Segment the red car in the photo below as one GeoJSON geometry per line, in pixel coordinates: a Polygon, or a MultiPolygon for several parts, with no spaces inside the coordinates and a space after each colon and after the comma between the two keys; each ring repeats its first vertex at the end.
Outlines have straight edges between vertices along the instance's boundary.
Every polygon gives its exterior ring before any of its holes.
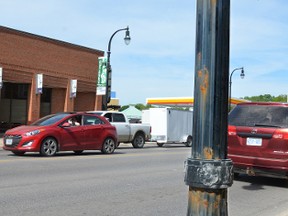
{"type": "Polygon", "coordinates": [[[82,153],[85,150],[101,150],[103,153],[110,154],[114,152],[117,142],[117,135],[116,128],[109,123],[105,118],[91,114],[83,113],[58,113],[44,117],[33,123],[31,125],[21,126],[8,130],[4,135],[3,143],[4,143],[3,149],[13,152],[16,155],[23,155],[27,152],[40,152],[41,155],[46,156],[54,156],[59,151],[73,151],[78,154],[82,153]]]}
{"type": "Polygon", "coordinates": [[[254,176],[255,175],[267,176],[288,179],[288,104],[280,103],[241,103],[236,106],[229,114],[228,139],[228,157],[233,160],[235,174],[244,173],[254,176]]]}

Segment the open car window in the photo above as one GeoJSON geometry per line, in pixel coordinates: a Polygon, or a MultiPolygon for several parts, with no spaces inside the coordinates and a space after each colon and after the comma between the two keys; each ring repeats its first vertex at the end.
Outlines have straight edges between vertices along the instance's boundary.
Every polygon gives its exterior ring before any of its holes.
{"type": "Polygon", "coordinates": [[[97,125],[104,124],[104,122],[96,116],[85,115],[83,118],[83,124],[86,125],[97,125]]]}
{"type": "Polygon", "coordinates": [[[64,123],[68,123],[69,126],[74,126],[72,127],[76,126],[80,126],[83,125],[82,122],[82,116],[80,115],[75,115],[77,116],[73,116],[69,118],[64,122],[63,121],[63,125],[64,123]]]}

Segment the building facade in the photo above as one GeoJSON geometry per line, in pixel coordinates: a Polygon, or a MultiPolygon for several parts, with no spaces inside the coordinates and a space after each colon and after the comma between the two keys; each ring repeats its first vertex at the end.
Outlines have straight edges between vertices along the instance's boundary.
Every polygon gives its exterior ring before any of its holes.
{"type": "Polygon", "coordinates": [[[21,31],[1,26],[0,27],[0,68],[2,68],[2,84],[0,102],[0,130],[4,130],[22,124],[28,124],[48,114],[59,112],[94,110],[101,110],[102,106],[102,97],[96,95],[96,88],[98,73],[98,57],[104,56],[104,52],[99,50],[89,48],[21,31]],[[71,80],[77,80],[77,86],[71,86],[71,80]],[[71,93],[71,87],[76,88],[76,95],[71,93]],[[36,86],[41,81],[42,89],[38,90],[36,86]],[[39,73],[41,78],[39,81],[39,73]]]}

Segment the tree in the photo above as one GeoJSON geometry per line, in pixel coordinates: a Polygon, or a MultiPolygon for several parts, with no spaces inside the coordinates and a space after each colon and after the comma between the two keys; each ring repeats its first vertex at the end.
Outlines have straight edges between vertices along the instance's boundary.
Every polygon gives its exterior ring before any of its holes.
{"type": "Polygon", "coordinates": [[[136,108],[141,111],[147,109],[155,107],[149,104],[143,105],[145,104],[138,103],[140,104],[135,104],[135,105],[133,104],[120,106],[122,107],[118,110],[121,111],[122,111],[126,109],[130,106],[134,106],[136,108]]]}
{"type": "Polygon", "coordinates": [[[283,95],[280,95],[274,98],[274,101],[277,102],[287,102],[287,95],[281,94],[283,95]]]}
{"type": "Polygon", "coordinates": [[[245,96],[244,99],[249,100],[253,102],[287,102],[287,96],[283,94],[276,97],[274,96],[269,95],[271,94],[263,94],[265,95],[253,96],[245,96]]]}
{"type": "Polygon", "coordinates": [[[138,103],[140,104],[136,104],[135,107],[136,108],[141,111],[147,108],[146,107],[146,106],[142,104],[138,103]]]}
{"type": "Polygon", "coordinates": [[[130,105],[123,105],[125,106],[121,106],[119,110],[120,111],[122,111],[130,107],[128,106],[130,105]]]}

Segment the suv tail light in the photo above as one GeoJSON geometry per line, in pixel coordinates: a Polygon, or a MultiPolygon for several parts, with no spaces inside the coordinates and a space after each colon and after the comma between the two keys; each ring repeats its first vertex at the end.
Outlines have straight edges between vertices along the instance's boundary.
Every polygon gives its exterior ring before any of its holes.
{"type": "Polygon", "coordinates": [[[229,124],[228,129],[228,135],[231,136],[238,134],[236,132],[236,127],[234,126],[230,126],[229,124]]]}
{"type": "Polygon", "coordinates": [[[288,139],[288,130],[287,129],[283,130],[284,129],[278,129],[277,131],[276,129],[273,135],[273,138],[278,139],[288,139]]]}

